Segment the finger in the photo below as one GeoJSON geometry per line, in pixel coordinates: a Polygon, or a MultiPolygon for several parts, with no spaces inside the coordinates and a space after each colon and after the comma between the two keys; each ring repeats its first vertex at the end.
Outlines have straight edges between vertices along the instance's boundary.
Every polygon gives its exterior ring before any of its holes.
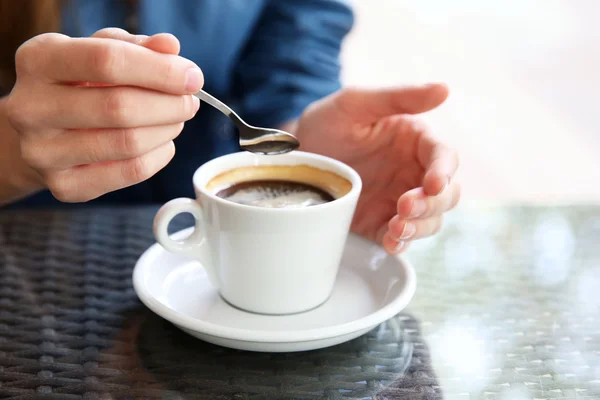
{"type": "Polygon", "coordinates": [[[397,213],[401,219],[422,219],[429,218],[433,216],[438,216],[455,207],[459,200],[460,196],[460,187],[458,183],[453,182],[443,192],[436,196],[429,196],[425,194],[423,188],[417,188],[404,193],[399,199],[397,205],[397,213]]]}
{"type": "Polygon", "coordinates": [[[442,192],[448,185],[457,171],[459,164],[458,154],[453,150],[435,139],[429,133],[425,133],[419,138],[418,151],[418,160],[426,171],[423,181],[423,186],[427,195],[436,195],[442,192]]]}
{"type": "Polygon", "coordinates": [[[22,141],[21,154],[30,166],[41,170],[48,169],[63,170],[78,166],[102,162],[124,160],[139,157],[175,139],[182,131],[184,123],[170,125],[117,129],[70,130],[47,138],[36,137],[30,144],[26,139],[22,141]]]}
{"type": "Polygon", "coordinates": [[[204,80],[201,70],[192,62],[182,57],[169,54],[164,54],[121,40],[98,38],[72,38],[57,34],[46,34],[30,42],[20,54],[18,65],[25,64],[29,66],[28,71],[44,76],[51,80],[64,83],[73,82],[96,82],[113,85],[136,86],[174,94],[194,93],[202,88],[204,80]]]}
{"type": "Polygon", "coordinates": [[[166,33],[162,33],[150,37],[140,44],[147,48],[160,53],[178,55],[180,51],[180,42],[174,35],[166,33]]]}
{"type": "Polygon", "coordinates": [[[86,165],[55,173],[47,178],[47,183],[51,192],[60,202],[86,202],[110,192],[134,185],[148,179],[165,167],[174,156],[175,150],[173,142],[169,142],[137,158],[114,162],[86,165]]]}
{"type": "Polygon", "coordinates": [[[60,85],[56,85],[46,89],[45,97],[49,100],[36,106],[36,116],[39,121],[43,121],[45,126],[68,129],[99,128],[121,128],[175,124],[189,120],[195,115],[199,108],[199,100],[193,95],[175,95],[156,92],[134,87],[71,87],[60,85]]]}
{"type": "Polygon", "coordinates": [[[390,221],[388,225],[388,235],[394,240],[398,242],[425,238],[438,233],[441,228],[443,219],[441,215],[419,220],[409,220],[403,219],[396,215],[390,221]]]}
{"type": "Polygon", "coordinates": [[[422,113],[435,108],[444,102],[448,95],[448,88],[442,84],[428,84],[430,85],[404,87],[388,89],[347,89],[341,92],[337,98],[339,107],[344,112],[358,118],[366,123],[376,122],[382,118],[398,114],[413,114],[422,113]]]}
{"type": "MultiPolygon", "coordinates": [[[[153,35],[154,36],[140,35],[135,35],[131,34],[125,30],[118,28],[104,28],[93,34],[92,37],[119,40],[142,46],[151,50],[166,54],[179,54],[180,48],[180,44],[178,40],[174,35],[166,33],[153,35]]],[[[97,87],[115,86],[113,85],[94,82],[73,82],[76,86],[97,87]]]]}
{"type": "Polygon", "coordinates": [[[125,30],[118,28],[105,28],[93,34],[92,37],[100,38],[122,40],[134,44],[140,45],[154,51],[166,54],[178,55],[180,51],[180,42],[174,35],[166,33],[157,34],[152,36],[142,35],[135,35],[131,34],[125,30]]]}
{"type": "Polygon", "coordinates": [[[406,251],[410,244],[410,241],[399,240],[395,240],[388,232],[383,236],[382,244],[384,248],[389,254],[396,255],[405,251],[406,251]]]}
{"type": "Polygon", "coordinates": [[[134,44],[140,44],[150,37],[146,35],[136,35],[132,34],[121,28],[116,28],[110,27],[99,30],[90,37],[95,38],[99,38],[120,40],[134,44]]]}

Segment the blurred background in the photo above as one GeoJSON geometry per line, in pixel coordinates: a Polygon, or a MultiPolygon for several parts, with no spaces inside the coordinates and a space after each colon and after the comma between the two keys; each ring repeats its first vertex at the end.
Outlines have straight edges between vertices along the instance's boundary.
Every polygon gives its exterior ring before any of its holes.
{"type": "Polygon", "coordinates": [[[485,211],[492,202],[543,205],[590,204],[600,201],[600,21],[600,0],[354,0],[357,25],[345,44],[343,55],[343,79],[345,84],[378,86],[446,81],[452,94],[442,107],[423,116],[435,133],[459,151],[462,164],[458,175],[463,187],[461,206],[470,211],[450,214],[442,238],[424,240],[414,245],[407,256],[417,267],[419,278],[417,295],[408,309],[420,319],[440,384],[447,399],[488,399],[519,400],[536,398],[593,399],[591,388],[600,385],[600,355],[587,338],[586,327],[577,323],[576,310],[600,310],[598,259],[585,243],[597,243],[600,221],[593,211],[569,219],[565,209],[536,207],[520,214],[485,211]],[[503,298],[502,289],[512,294],[503,298]]]}
{"type": "MultiPolygon", "coordinates": [[[[353,3],[357,23],[344,45],[342,60],[344,85],[384,86],[444,81],[452,92],[446,104],[423,117],[435,134],[459,151],[462,163],[458,175],[463,187],[462,213],[450,213],[440,234],[414,243],[406,255],[418,272],[418,289],[406,312],[416,318],[425,344],[415,343],[415,360],[431,362],[435,374],[429,388],[442,391],[446,400],[598,399],[600,391],[600,249],[600,109],[597,95],[600,91],[600,0],[345,0],[353,3]],[[512,203],[537,207],[507,207],[512,203]],[[589,203],[592,207],[570,207],[589,203]]],[[[29,399],[34,389],[46,394],[55,389],[45,384],[54,376],[78,397],[89,386],[97,390],[103,382],[118,390],[131,381],[141,388],[147,378],[137,378],[139,356],[152,358],[158,378],[171,377],[159,360],[178,360],[162,348],[155,353],[137,354],[137,328],[121,331],[122,310],[130,306],[133,294],[125,277],[112,291],[107,289],[131,267],[144,245],[141,213],[131,213],[129,223],[110,211],[105,214],[62,214],[46,221],[36,216],[14,218],[0,234],[16,250],[0,260],[8,274],[1,332],[18,344],[12,356],[0,358],[0,384],[10,395],[21,392],[29,399]],[[72,284],[85,280],[83,287],[70,287],[65,271],[78,271],[72,284]],[[111,361],[97,369],[96,357],[111,361]],[[37,299],[28,310],[23,299],[37,299]],[[41,261],[49,266],[39,278],[41,261]],[[111,229],[125,239],[112,240],[111,229]],[[26,335],[13,334],[20,325],[26,335]],[[60,322],[67,331],[51,328],[60,322]]],[[[195,365],[174,367],[175,384],[202,390],[195,375],[204,371],[200,357],[195,365]]],[[[413,382],[398,373],[398,386],[421,399],[411,388],[422,389],[424,368],[418,367],[413,382]]],[[[310,375],[309,363],[301,364],[299,385],[310,375]]],[[[401,363],[374,366],[387,374],[401,363]]],[[[243,358],[239,369],[226,368],[240,374],[251,358],[243,358]]],[[[233,365],[238,361],[219,352],[218,358],[233,365]]],[[[367,386],[366,381],[351,382],[352,387],[367,386]]],[[[146,386],[150,391],[158,388],[155,382],[146,386]]],[[[341,388],[338,398],[351,394],[341,388]]],[[[414,328],[402,328],[412,335],[414,328]]],[[[291,387],[277,384],[277,390],[291,387]]]]}
{"type": "Polygon", "coordinates": [[[470,0],[354,0],[356,27],[346,42],[343,55],[345,84],[375,86],[444,80],[450,86],[451,94],[445,105],[424,117],[435,133],[459,150],[461,157],[460,179],[463,185],[463,204],[474,202],[583,203],[600,200],[600,108],[597,95],[600,91],[600,0],[512,0],[492,1],[470,0]]]}

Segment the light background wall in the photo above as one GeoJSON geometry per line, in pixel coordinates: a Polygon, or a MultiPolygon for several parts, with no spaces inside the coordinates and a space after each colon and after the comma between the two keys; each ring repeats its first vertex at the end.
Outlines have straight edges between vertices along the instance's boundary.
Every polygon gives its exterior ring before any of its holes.
{"type": "Polygon", "coordinates": [[[460,151],[462,163],[459,175],[464,188],[464,202],[477,201],[558,202],[563,203],[600,201],[600,100],[600,0],[353,0],[358,23],[343,47],[344,83],[377,86],[442,80],[450,85],[451,95],[444,107],[423,116],[438,135],[460,151]]]}

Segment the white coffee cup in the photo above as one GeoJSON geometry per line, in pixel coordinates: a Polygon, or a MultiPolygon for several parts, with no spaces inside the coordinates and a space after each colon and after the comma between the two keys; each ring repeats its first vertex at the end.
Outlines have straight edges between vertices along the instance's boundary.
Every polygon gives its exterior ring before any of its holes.
{"type": "Polygon", "coordinates": [[[331,294],[362,185],[360,177],[352,168],[336,160],[315,154],[295,151],[284,155],[266,156],[243,152],[226,155],[207,162],[196,171],[193,177],[196,199],[180,198],[170,201],[161,207],[154,219],[154,234],[157,242],[170,252],[181,253],[200,262],[204,267],[212,284],[231,305],[247,311],[264,314],[288,314],[310,310],[324,303],[331,294]],[[332,201],[303,208],[266,208],[239,204],[220,197],[207,189],[207,185],[214,177],[236,168],[265,165],[306,165],[334,173],[352,184],[348,193],[332,201]],[[178,213],[191,213],[196,219],[194,232],[184,240],[176,241],[170,238],[167,230],[170,222],[178,213]]]}

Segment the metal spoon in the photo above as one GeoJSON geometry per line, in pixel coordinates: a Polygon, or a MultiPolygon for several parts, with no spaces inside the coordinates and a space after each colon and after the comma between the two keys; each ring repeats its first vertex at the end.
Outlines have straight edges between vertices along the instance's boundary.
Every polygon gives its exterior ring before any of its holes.
{"type": "Polygon", "coordinates": [[[271,155],[283,154],[299,148],[299,141],[292,135],[284,131],[274,129],[254,127],[245,122],[229,107],[211,95],[201,90],[195,94],[196,97],[214,107],[230,118],[239,130],[239,142],[242,149],[253,153],[271,155]]]}

